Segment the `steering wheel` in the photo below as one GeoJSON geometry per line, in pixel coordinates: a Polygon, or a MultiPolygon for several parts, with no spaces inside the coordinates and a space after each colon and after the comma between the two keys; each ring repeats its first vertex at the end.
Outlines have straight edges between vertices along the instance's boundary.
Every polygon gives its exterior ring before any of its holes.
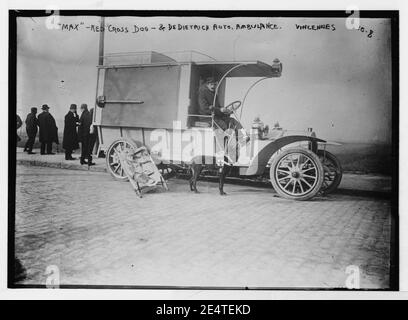
{"type": "Polygon", "coordinates": [[[235,101],[231,103],[224,107],[227,110],[231,113],[235,111],[241,106],[242,102],[238,100],[236,101],[235,101]]]}

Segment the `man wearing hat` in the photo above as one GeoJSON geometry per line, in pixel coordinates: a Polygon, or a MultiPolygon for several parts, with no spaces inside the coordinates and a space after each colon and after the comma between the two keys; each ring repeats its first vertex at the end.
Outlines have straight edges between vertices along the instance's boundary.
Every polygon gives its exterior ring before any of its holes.
{"type": "Polygon", "coordinates": [[[39,138],[41,145],[41,155],[48,154],[56,154],[52,152],[52,143],[58,140],[56,136],[57,134],[57,128],[55,120],[53,116],[49,113],[49,109],[48,105],[44,104],[41,108],[43,111],[39,114],[38,118],[39,132],[39,138]]]}
{"type": "MultiPolygon", "coordinates": [[[[217,86],[217,82],[214,77],[207,77],[202,85],[200,86],[198,95],[199,111],[200,115],[211,115],[214,111],[214,121],[221,129],[225,131],[230,127],[236,129],[242,129],[242,127],[238,121],[230,117],[231,112],[219,105],[218,96],[214,102],[215,91],[217,86]]],[[[207,120],[203,121],[209,121],[208,118],[202,118],[207,120]]]]}
{"type": "Polygon", "coordinates": [[[95,165],[92,161],[92,156],[90,148],[92,135],[91,135],[92,115],[88,109],[87,104],[81,104],[81,111],[82,111],[79,122],[80,122],[78,129],[78,136],[81,143],[81,153],[80,164],[88,164],[88,166],[95,165]],[[88,159],[88,162],[84,161],[88,159]]]}
{"type": "Polygon", "coordinates": [[[36,153],[32,152],[33,147],[38,129],[38,120],[36,116],[37,112],[37,108],[36,107],[32,107],[30,112],[27,116],[25,122],[26,126],[26,130],[28,138],[28,139],[25,145],[24,151],[27,151],[28,154],[34,154],[36,153]]]}
{"type": "Polygon", "coordinates": [[[65,160],[76,160],[72,156],[72,151],[79,148],[77,129],[77,125],[79,124],[79,117],[76,112],[77,108],[77,104],[71,104],[70,109],[65,116],[64,121],[63,143],[63,147],[65,150],[65,160]]]}

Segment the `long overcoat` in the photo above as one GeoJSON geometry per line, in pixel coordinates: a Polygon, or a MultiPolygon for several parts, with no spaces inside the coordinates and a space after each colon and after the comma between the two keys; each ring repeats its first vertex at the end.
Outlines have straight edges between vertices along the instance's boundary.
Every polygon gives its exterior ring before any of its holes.
{"type": "Polygon", "coordinates": [[[74,150],[79,149],[78,137],[77,130],[77,124],[79,121],[79,117],[76,113],[74,114],[73,112],[69,111],[66,115],[64,121],[63,143],[63,148],[67,150],[74,150]]]}
{"type": "Polygon", "coordinates": [[[88,137],[89,137],[90,133],[90,127],[92,123],[92,116],[89,110],[84,110],[81,115],[79,120],[80,124],[78,128],[78,137],[81,142],[88,137]]]}
{"type": "Polygon", "coordinates": [[[54,118],[49,112],[43,112],[38,115],[39,132],[39,141],[43,143],[44,142],[56,142],[58,141],[57,130],[58,129],[54,118]]]}
{"type": "Polygon", "coordinates": [[[28,136],[30,137],[34,136],[35,137],[38,131],[38,120],[35,113],[29,113],[26,118],[25,122],[26,126],[26,131],[28,136]]]}

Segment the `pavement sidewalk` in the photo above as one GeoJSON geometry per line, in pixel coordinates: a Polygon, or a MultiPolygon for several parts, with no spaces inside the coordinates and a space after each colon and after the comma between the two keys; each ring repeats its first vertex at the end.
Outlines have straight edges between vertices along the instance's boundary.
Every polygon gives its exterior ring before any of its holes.
{"type": "Polygon", "coordinates": [[[41,155],[39,149],[34,149],[35,154],[30,155],[23,151],[23,148],[17,148],[17,152],[16,156],[17,164],[23,165],[34,166],[39,166],[57,168],[76,170],[92,171],[101,172],[106,172],[105,162],[106,164],[105,158],[99,158],[93,157],[93,161],[96,165],[88,167],[87,165],[81,165],[79,160],[80,156],[80,153],[73,153],[72,156],[77,160],[65,160],[65,155],[63,152],[57,153],[54,155],[41,155]]]}
{"type": "MultiPolygon", "coordinates": [[[[65,169],[90,171],[99,172],[106,172],[105,158],[94,158],[93,161],[96,165],[89,167],[86,165],[81,165],[79,162],[79,154],[77,153],[72,156],[78,159],[71,161],[65,160],[65,153],[58,153],[54,155],[40,155],[39,149],[33,150],[37,154],[30,155],[24,152],[23,153],[23,148],[17,148],[17,154],[16,156],[17,164],[31,166],[39,166],[65,169]]],[[[391,176],[372,174],[358,174],[345,172],[343,175],[342,181],[339,187],[339,190],[350,192],[358,191],[379,193],[386,194],[391,193],[391,176]]]]}

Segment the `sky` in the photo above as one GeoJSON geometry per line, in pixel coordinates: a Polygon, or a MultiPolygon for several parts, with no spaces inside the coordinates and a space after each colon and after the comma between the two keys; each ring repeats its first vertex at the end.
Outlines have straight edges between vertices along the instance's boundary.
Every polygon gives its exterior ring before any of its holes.
{"type": "MultiPolygon", "coordinates": [[[[348,29],[344,18],[251,18],[243,17],[229,18],[181,17],[108,17],[105,22],[108,30],[105,34],[105,53],[147,51],[168,52],[192,50],[204,53],[220,61],[259,60],[269,64],[276,58],[280,59],[283,65],[282,77],[261,81],[248,95],[243,112],[242,122],[247,129],[256,116],[271,126],[277,121],[285,129],[302,130],[312,126],[318,137],[343,142],[391,143],[391,58],[390,21],[385,19],[359,19],[361,29],[348,29]],[[275,25],[274,29],[251,29],[237,30],[236,25],[259,24],[275,25]],[[199,28],[208,26],[209,30],[178,30],[179,24],[199,28]],[[214,23],[222,28],[230,26],[225,30],[213,30],[214,23]],[[325,29],[311,30],[318,25],[325,25],[325,29]],[[307,25],[309,29],[297,30],[300,25],[307,25]],[[174,25],[177,30],[168,30],[169,24],[174,25]],[[166,30],[158,30],[161,23],[166,30]]],[[[59,17],[53,18],[18,18],[17,33],[17,110],[23,120],[31,107],[48,103],[61,131],[63,127],[63,118],[71,103],[94,105],[95,98],[99,35],[95,30],[99,23],[99,17],[59,17]],[[57,23],[72,25],[72,30],[57,27],[57,23]]],[[[235,78],[227,81],[226,102],[242,99],[248,88],[256,79],[252,78],[235,78]]]]}

